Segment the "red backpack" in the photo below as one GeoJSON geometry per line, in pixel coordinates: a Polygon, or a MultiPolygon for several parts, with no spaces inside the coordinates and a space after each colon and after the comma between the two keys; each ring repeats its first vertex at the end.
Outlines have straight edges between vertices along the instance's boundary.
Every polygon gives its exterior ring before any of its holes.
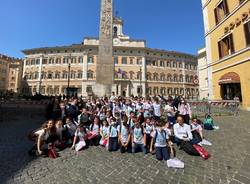
{"type": "Polygon", "coordinates": [[[206,160],[210,157],[212,156],[202,147],[200,145],[194,144],[193,146],[200,155],[202,158],[202,159],[206,160]]]}

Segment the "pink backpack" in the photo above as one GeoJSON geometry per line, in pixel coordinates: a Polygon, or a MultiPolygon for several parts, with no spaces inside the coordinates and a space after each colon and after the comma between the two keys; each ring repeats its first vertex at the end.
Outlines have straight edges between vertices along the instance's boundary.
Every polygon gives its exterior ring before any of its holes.
{"type": "Polygon", "coordinates": [[[200,155],[202,158],[202,159],[207,160],[211,155],[202,147],[200,145],[194,144],[193,146],[200,155]]]}

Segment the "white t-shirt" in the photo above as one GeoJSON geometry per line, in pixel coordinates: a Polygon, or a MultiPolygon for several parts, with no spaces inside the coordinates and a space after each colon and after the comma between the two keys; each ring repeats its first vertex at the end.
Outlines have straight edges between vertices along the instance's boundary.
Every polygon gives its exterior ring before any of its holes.
{"type": "Polygon", "coordinates": [[[95,124],[91,124],[90,126],[90,130],[96,134],[99,134],[99,126],[95,124]]]}
{"type": "Polygon", "coordinates": [[[109,137],[113,137],[112,138],[118,137],[118,133],[120,128],[118,127],[120,126],[111,126],[113,125],[109,126],[108,131],[109,137]]]}
{"type": "Polygon", "coordinates": [[[184,126],[181,126],[177,123],[176,123],[173,128],[174,128],[174,133],[175,137],[180,138],[178,139],[189,138],[187,139],[192,140],[193,138],[191,131],[191,129],[189,125],[185,124],[182,125],[184,126]]]}
{"type": "Polygon", "coordinates": [[[146,124],[145,129],[145,133],[147,134],[151,134],[151,133],[153,130],[153,126],[151,125],[146,124]]]}
{"type": "Polygon", "coordinates": [[[122,143],[126,143],[129,135],[129,133],[127,129],[124,125],[121,125],[121,139],[122,143]]]}
{"type": "Polygon", "coordinates": [[[166,105],[164,110],[165,110],[166,113],[167,111],[167,116],[170,117],[174,117],[174,107],[168,104],[166,105]]]}
{"type": "Polygon", "coordinates": [[[69,124],[64,125],[64,128],[67,128],[67,130],[71,136],[74,136],[75,133],[77,128],[75,124],[72,123],[72,124],[69,125],[69,124]]]}
{"type": "Polygon", "coordinates": [[[154,111],[154,115],[158,117],[159,117],[161,116],[161,112],[160,108],[161,110],[161,105],[156,103],[153,104],[154,111]]]}
{"type": "Polygon", "coordinates": [[[164,130],[160,131],[159,128],[156,128],[154,132],[152,137],[155,139],[155,146],[156,147],[165,147],[167,146],[167,142],[166,141],[169,137],[167,132],[164,130]],[[157,135],[156,140],[155,138],[156,134],[156,130],[157,131],[157,135]]]}
{"type": "Polygon", "coordinates": [[[133,142],[137,144],[143,144],[144,142],[144,136],[142,132],[143,132],[142,128],[140,127],[141,128],[136,128],[136,126],[133,130],[133,142]]]}
{"type": "Polygon", "coordinates": [[[191,130],[195,130],[200,132],[201,130],[202,132],[202,128],[201,125],[197,124],[196,125],[192,123],[191,126],[191,130]]]}
{"type": "Polygon", "coordinates": [[[45,129],[42,129],[35,132],[35,134],[39,136],[41,136],[42,141],[43,140],[47,140],[49,136],[49,134],[46,130],[45,132],[45,129]]]}
{"type": "Polygon", "coordinates": [[[108,135],[108,133],[109,129],[108,131],[109,127],[102,126],[100,129],[100,130],[104,136],[105,137],[109,136],[108,135]]]}
{"type": "Polygon", "coordinates": [[[86,133],[84,131],[80,131],[80,129],[77,129],[75,133],[75,136],[79,138],[80,141],[83,141],[85,137],[86,133]]]}

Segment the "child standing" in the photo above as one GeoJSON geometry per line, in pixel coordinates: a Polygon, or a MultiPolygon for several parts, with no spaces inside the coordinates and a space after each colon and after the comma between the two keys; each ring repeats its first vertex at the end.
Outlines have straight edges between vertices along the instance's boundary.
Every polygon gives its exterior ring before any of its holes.
{"type": "Polygon", "coordinates": [[[144,136],[144,140],[146,143],[146,149],[148,153],[150,150],[151,138],[151,134],[153,131],[153,125],[151,124],[151,120],[150,118],[146,118],[144,126],[145,135],[144,136]]]}

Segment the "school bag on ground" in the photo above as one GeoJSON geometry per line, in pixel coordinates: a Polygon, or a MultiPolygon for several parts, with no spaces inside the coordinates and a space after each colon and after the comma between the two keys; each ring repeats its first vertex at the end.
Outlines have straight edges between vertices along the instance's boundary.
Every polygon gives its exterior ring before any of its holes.
{"type": "Polygon", "coordinates": [[[183,169],[184,167],[184,162],[183,162],[177,158],[175,158],[167,160],[167,167],[170,168],[176,168],[183,169]]]}
{"type": "Polygon", "coordinates": [[[195,156],[200,156],[199,151],[198,153],[196,149],[195,149],[190,141],[182,141],[180,145],[180,149],[181,147],[187,154],[195,156]]]}
{"type": "Polygon", "coordinates": [[[193,146],[200,155],[202,158],[202,159],[207,160],[210,156],[210,154],[202,147],[200,145],[194,144],[193,146]]]}
{"type": "Polygon", "coordinates": [[[49,145],[48,152],[48,157],[51,158],[55,159],[55,158],[59,157],[59,154],[57,153],[52,145],[49,145]]]}

